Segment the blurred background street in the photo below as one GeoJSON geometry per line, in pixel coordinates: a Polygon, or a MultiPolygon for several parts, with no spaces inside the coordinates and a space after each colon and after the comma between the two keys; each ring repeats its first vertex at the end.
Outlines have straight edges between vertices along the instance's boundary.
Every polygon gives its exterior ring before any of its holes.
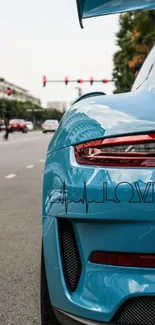
{"type": "Polygon", "coordinates": [[[44,165],[48,144],[53,134],[44,134],[40,131],[36,131],[25,134],[15,133],[11,134],[8,142],[5,142],[2,138],[3,133],[0,133],[0,226],[0,262],[0,286],[1,290],[0,309],[0,324],[6,325],[33,325],[40,324],[39,298],[40,288],[39,280],[40,274],[40,258],[41,236],[41,209],[42,181],[44,165]]]}
{"type": "MultiPolygon", "coordinates": [[[[84,29],[80,28],[78,19],[76,1],[65,0],[25,1],[15,0],[13,1],[2,1],[0,15],[1,41],[0,62],[0,325],[40,325],[40,272],[42,193],[42,184],[44,167],[48,145],[64,114],[78,97],[94,91],[101,91],[108,95],[115,93],[125,93],[130,91],[140,68],[155,42],[155,10],[132,12],[84,20],[84,29]],[[9,141],[3,140],[4,130],[9,132],[9,141]]],[[[152,1],[146,1],[148,6],[152,1]]],[[[115,1],[107,1],[108,4],[115,1]]],[[[117,131],[117,120],[115,131],[117,131]]]]}

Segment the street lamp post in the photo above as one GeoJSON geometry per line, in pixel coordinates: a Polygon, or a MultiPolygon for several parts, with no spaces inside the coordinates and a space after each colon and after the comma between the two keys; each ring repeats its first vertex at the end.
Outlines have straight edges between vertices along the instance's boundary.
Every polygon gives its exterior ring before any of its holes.
{"type": "Polygon", "coordinates": [[[82,88],[80,87],[76,87],[76,88],[78,91],[78,95],[79,97],[82,96],[82,88]]]}

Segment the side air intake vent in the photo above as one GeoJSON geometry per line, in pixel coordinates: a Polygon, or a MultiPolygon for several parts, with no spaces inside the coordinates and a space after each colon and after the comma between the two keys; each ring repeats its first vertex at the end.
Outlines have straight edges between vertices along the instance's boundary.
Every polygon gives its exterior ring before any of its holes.
{"type": "Polygon", "coordinates": [[[120,308],[113,319],[112,323],[118,324],[122,324],[143,325],[154,325],[155,323],[155,296],[150,297],[144,296],[146,297],[142,297],[134,298],[129,300],[120,307],[120,308]]]}
{"type": "Polygon", "coordinates": [[[59,235],[60,241],[61,255],[64,273],[67,285],[70,291],[74,292],[75,291],[79,281],[82,269],[82,266],[75,235],[73,227],[72,222],[71,222],[67,220],[59,220],[58,224],[59,228],[59,235]]]}

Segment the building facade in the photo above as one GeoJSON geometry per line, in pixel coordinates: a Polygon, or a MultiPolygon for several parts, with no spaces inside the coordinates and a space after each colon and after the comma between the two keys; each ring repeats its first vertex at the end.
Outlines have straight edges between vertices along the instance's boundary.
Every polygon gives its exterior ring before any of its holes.
{"type": "Polygon", "coordinates": [[[54,100],[56,101],[51,101],[47,103],[47,107],[45,108],[49,109],[53,108],[51,109],[56,109],[62,112],[66,111],[70,105],[71,104],[66,101],[62,101],[54,100]]]}
{"type": "Polygon", "coordinates": [[[0,80],[0,98],[9,99],[25,102],[28,101],[32,102],[34,104],[40,105],[41,103],[40,99],[35,96],[34,96],[26,89],[8,81],[1,77],[0,80]],[[11,93],[9,97],[7,94],[7,88],[9,88],[11,89],[11,93]]]}

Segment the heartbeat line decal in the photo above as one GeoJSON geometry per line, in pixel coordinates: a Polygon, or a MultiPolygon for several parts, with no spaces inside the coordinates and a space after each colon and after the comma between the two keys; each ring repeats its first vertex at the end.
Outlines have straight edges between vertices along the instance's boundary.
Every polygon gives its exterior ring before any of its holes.
{"type": "MultiPolygon", "coordinates": [[[[98,204],[110,202],[113,203],[119,203],[123,202],[130,203],[154,203],[155,194],[154,187],[155,182],[144,183],[142,188],[138,182],[131,184],[128,182],[123,182],[119,183],[115,186],[111,187],[108,194],[108,186],[107,182],[103,182],[102,189],[96,188],[97,189],[88,188],[95,194],[96,198],[97,196],[96,190],[100,194],[102,198],[101,200],[89,199],[88,194],[88,190],[86,182],[84,182],[82,196],[78,199],[74,199],[68,200],[68,193],[67,188],[65,182],[63,182],[62,190],[58,189],[59,190],[52,190],[50,197],[47,198],[45,203],[46,207],[46,212],[47,214],[52,204],[60,204],[64,205],[66,214],[68,213],[68,209],[69,205],[73,203],[78,204],[82,203],[85,207],[85,212],[88,213],[89,211],[89,204],[95,203],[98,204]],[[119,190],[121,186],[121,196],[119,190]]],[[[78,196],[76,193],[76,189],[73,188],[74,192],[74,196],[78,196]]]]}

